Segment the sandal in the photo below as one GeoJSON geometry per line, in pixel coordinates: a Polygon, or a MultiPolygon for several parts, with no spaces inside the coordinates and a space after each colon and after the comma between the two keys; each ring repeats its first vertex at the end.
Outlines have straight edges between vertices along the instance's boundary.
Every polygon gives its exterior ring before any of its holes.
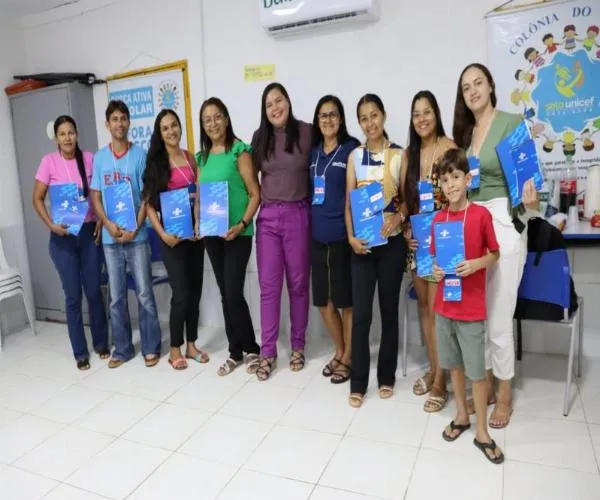
{"type": "Polygon", "coordinates": [[[193,356],[186,354],[186,359],[190,359],[195,361],[198,363],[203,364],[208,363],[210,359],[208,353],[205,352],[199,349],[197,354],[193,356]]]}
{"type": "Polygon", "coordinates": [[[351,393],[349,397],[349,404],[354,408],[359,408],[362,406],[364,399],[364,394],[360,393],[351,393]]]}
{"type": "Polygon", "coordinates": [[[149,356],[144,356],[144,360],[146,368],[147,367],[153,367],[158,364],[159,360],[159,356],[157,355],[147,355],[149,356]]]}
{"type": "Polygon", "coordinates": [[[104,360],[109,358],[111,353],[110,354],[110,350],[107,348],[103,348],[105,349],[98,350],[97,353],[98,354],[100,359],[104,360]]]}
{"type": "Polygon", "coordinates": [[[444,440],[448,442],[452,442],[459,438],[466,430],[470,429],[471,425],[470,423],[466,424],[455,424],[454,419],[449,424],[451,432],[458,431],[458,434],[453,436],[447,433],[445,428],[443,432],[442,431],[442,436],[444,440]]]}
{"type": "Polygon", "coordinates": [[[393,387],[385,385],[381,385],[379,388],[379,395],[381,399],[387,399],[393,396],[394,390],[393,392],[393,387]]]}
{"type": "Polygon", "coordinates": [[[489,426],[494,429],[502,429],[506,427],[509,423],[513,412],[513,408],[509,404],[503,403],[497,403],[489,418],[489,426]],[[494,417],[495,413],[505,414],[505,419],[499,419],[494,417]],[[496,420],[500,420],[500,424],[494,424],[493,421],[496,420]],[[509,410],[503,412],[499,410],[506,408],[509,410]]]}
{"type": "Polygon", "coordinates": [[[433,386],[434,378],[432,372],[426,372],[424,375],[416,380],[413,386],[413,393],[418,396],[421,396],[430,392],[433,386]]]}
{"type": "Polygon", "coordinates": [[[443,396],[436,396],[430,395],[425,402],[423,408],[425,412],[430,413],[435,413],[441,411],[445,407],[448,400],[448,393],[443,391],[443,396]]]}
{"type": "Polygon", "coordinates": [[[339,366],[332,374],[330,381],[333,384],[341,384],[347,382],[351,377],[351,367],[340,361],[337,362],[339,366]]]}
{"type": "Polygon", "coordinates": [[[259,381],[265,381],[269,379],[276,364],[276,358],[269,358],[261,357],[259,361],[259,365],[256,370],[256,375],[259,381]]]}
{"type": "Polygon", "coordinates": [[[246,365],[247,363],[246,372],[249,374],[255,374],[259,366],[260,362],[260,356],[257,354],[253,353],[246,355],[246,365]]]}
{"type": "Polygon", "coordinates": [[[108,363],[108,368],[111,369],[117,368],[124,364],[125,362],[124,360],[113,358],[112,357],[108,363]]]}
{"type": "Polygon", "coordinates": [[[85,371],[90,369],[91,367],[88,358],[84,358],[77,361],[77,368],[81,371],[85,371]]]}
{"type": "Polygon", "coordinates": [[[173,360],[169,358],[168,362],[174,369],[178,371],[183,370],[188,368],[187,362],[185,358],[181,357],[178,358],[174,360],[173,360]]]}
{"type": "Polygon", "coordinates": [[[306,362],[304,353],[301,351],[292,351],[289,364],[291,370],[295,372],[301,371],[304,367],[306,362]]]}
{"type": "Polygon", "coordinates": [[[331,377],[335,371],[334,364],[339,364],[340,360],[334,357],[326,364],[322,371],[322,375],[325,377],[331,377]]]}
{"type": "Polygon", "coordinates": [[[218,368],[217,373],[219,376],[223,376],[227,375],[231,373],[239,366],[244,362],[241,360],[236,360],[229,358],[218,368]]]}
{"type": "MultiPolygon", "coordinates": [[[[467,413],[470,415],[474,415],[475,413],[474,401],[472,397],[467,400],[467,413]]],[[[488,406],[496,404],[496,399],[495,395],[488,399],[488,406]]]]}
{"type": "Polygon", "coordinates": [[[481,442],[474,438],[473,442],[476,447],[482,452],[489,461],[495,464],[500,464],[504,462],[504,455],[501,450],[497,446],[493,438],[490,443],[481,442]],[[500,455],[496,456],[495,450],[497,449],[500,451],[500,455]],[[493,456],[490,456],[487,451],[488,450],[492,451],[493,456]]]}

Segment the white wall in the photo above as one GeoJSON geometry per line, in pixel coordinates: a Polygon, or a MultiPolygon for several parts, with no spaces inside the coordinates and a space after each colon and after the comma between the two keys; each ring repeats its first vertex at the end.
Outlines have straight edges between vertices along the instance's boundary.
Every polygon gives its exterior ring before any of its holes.
{"type": "MultiPolygon", "coordinates": [[[[23,19],[28,71],[91,71],[102,77],[119,72],[186,58],[189,62],[192,107],[195,118],[203,98],[213,95],[221,97],[229,107],[236,133],[248,141],[259,120],[261,91],[266,82],[245,83],[243,77],[244,64],[276,64],[277,79],[288,87],[296,116],[310,122],[317,98],[326,93],[337,93],[345,103],[351,131],[360,137],[355,117],[355,102],[365,92],[378,92],[384,100],[388,113],[387,127],[391,137],[402,145],[406,142],[412,94],[427,87],[438,96],[447,132],[451,133],[452,114],[458,75],[465,65],[473,61],[486,61],[485,13],[503,2],[499,0],[431,0],[424,2],[409,0],[382,0],[382,20],[376,24],[355,30],[338,30],[274,41],[260,27],[257,0],[180,0],[167,5],[161,0],[83,0],[79,3],[23,19]]],[[[200,319],[205,324],[222,325],[219,296],[211,272],[207,270],[200,319]]],[[[246,289],[257,332],[259,328],[259,296],[255,261],[252,257],[248,272],[246,289]]],[[[104,145],[108,138],[102,123],[107,94],[104,85],[94,90],[99,142],[104,145]]],[[[526,344],[537,350],[563,350],[563,344],[548,346],[545,337],[526,344]]],[[[309,335],[324,334],[318,314],[313,310],[309,335]]],[[[168,312],[168,294],[163,286],[157,293],[161,314],[168,312]]],[[[592,295],[598,291],[598,286],[587,283],[581,287],[592,295]]],[[[600,316],[593,311],[585,322],[590,327],[600,316]]],[[[600,355],[600,345],[589,342],[587,347],[596,345],[593,354],[600,355]]],[[[195,140],[197,145],[198,123],[194,118],[195,140]]],[[[586,267],[580,267],[578,273],[587,274],[586,267]]]]}
{"type": "MultiPolygon", "coordinates": [[[[13,83],[12,75],[20,73],[26,69],[26,65],[23,33],[19,26],[18,21],[3,14],[0,18],[0,93],[0,176],[2,180],[0,184],[0,237],[10,266],[17,267],[21,272],[24,278],[30,299],[32,300],[29,269],[27,255],[21,197],[13,138],[12,123],[8,98],[3,90],[5,86],[13,83]]],[[[5,327],[11,330],[23,324],[25,317],[21,299],[13,298],[0,304],[0,311],[7,313],[5,327]]],[[[30,193],[24,193],[25,202],[29,202],[30,193]]]]}

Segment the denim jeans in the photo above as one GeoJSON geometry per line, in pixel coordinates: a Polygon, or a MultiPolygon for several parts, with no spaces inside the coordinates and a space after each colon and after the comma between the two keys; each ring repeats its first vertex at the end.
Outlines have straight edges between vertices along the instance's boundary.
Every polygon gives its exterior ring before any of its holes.
{"type": "Polygon", "coordinates": [[[100,287],[101,279],[101,248],[94,243],[94,221],[83,224],[78,237],[70,235],[62,237],[52,233],[50,238],[49,247],[50,256],[58,272],[65,295],[66,312],[68,332],[74,356],[77,361],[90,357],[85,336],[82,314],[82,287],[88,302],[91,334],[94,348],[97,352],[108,348],[108,332],[105,311],[100,287]]]}
{"type": "Polygon", "coordinates": [[[141,343],[141,351],[144,356],[160,354],[161,333],[152,286],[150,251],[147,241],[122,244],[118,243],[104,245],[105,260],[108,273],[111,297],[110,316],[113,339],[115,349],[112,358],[126,361],[134,357],[134,348],[132,342],[132,332],[129,313],[127,295],[128,271],[133,278],[139,309],[139,320],[141,343]]]}

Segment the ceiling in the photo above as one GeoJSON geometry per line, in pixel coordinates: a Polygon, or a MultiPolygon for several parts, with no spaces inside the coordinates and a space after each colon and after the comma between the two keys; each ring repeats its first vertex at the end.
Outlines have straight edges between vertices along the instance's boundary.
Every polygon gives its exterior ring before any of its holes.
{"type": "Polygon", "coordinates": [[[78,3],[80,0],[0,0],[0,11],[2,14],[9,15],[12,17],[19,18],[26,15],[41,13],[66,4],[78,3]]]}

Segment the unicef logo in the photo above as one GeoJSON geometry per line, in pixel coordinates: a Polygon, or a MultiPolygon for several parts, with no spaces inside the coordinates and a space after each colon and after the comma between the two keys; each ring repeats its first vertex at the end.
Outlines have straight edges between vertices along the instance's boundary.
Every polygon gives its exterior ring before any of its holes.
{"type": "Polygon", "coordinates": [[[180,91],[178,87],[176,82],[170,80],[161,83],[159,87],[158,96],[159,107],[162,109],[166,109],[175,110],[179,107],[180,99],[180,91]]]}

